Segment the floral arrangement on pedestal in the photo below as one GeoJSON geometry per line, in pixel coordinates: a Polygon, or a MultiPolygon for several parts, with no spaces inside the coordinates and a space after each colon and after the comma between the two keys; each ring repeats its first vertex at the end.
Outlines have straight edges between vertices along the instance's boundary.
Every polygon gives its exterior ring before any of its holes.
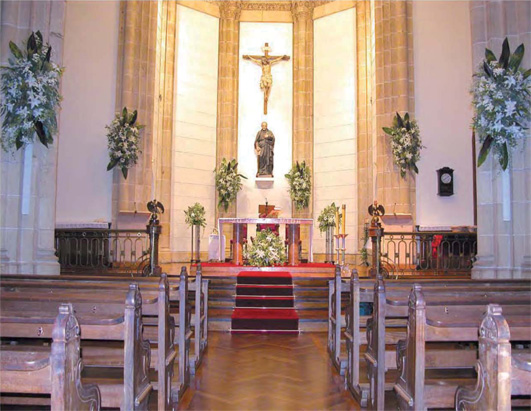
{"type": "MultiPolygon", "coordinates": [[[[319,227],[320,233],[325,232],[328,228],[336,226],[336,213],[339,213],[339,208],[333,203],[323,209],[318,218],[319,227]]],[[[341,223],[341,218],[343,217],[339,214],[339,223],[341,223]]]]}
{"type": "Polygon", "coordinates": [[[200,203],[196,202],[193,206],[189,206],[188,209],[184,211],[185,216],[185,223],[189,226],[198,226],[205,227],[206,225],[205,208],[200,203]]]}
{"type": "Polygon", "coordinates": [[[294,203],[297,210],[300,210],[308,207],[311,193],[311,173],[310,169],[306,164],[304,160],[302,163],[297,162],[285,176],[289,183],[289,191],[291,199],[294,203]]]}
{"type": "Polygon", "coordinates": [[[256,236],[246,248],[244,251],[244,256],[252,266],[264,266],[281,265],[286,262],[286,257],[285,246],[283,240],[269,229],[257,232],[256,236]]]}
{"type": "Polygon", "coordinates": [[[53,137],[57,132],[57,126],[56,111],[62,98],[59,92],[60,78],[64,69],[51,61],[52,47],[48,44],[44,44],[42,34],[38,31],[31,34],[26,43],[26,47],[19,48],[15,43],[10,41],[9,45],[13,58],[8,58],[9,65],[1,67],[2,71],[0,86],[1,99],[0,106],[0,112],[3,118],[1,144],[5,151],[17,150],[33,142],[36,134],[41,143],[46,147],[53,142],[53,137]]]}
{"type": "Polygon", "coordinates": [[[108,147],[110,160],[107,169],[108,171],[117,166],[121,169],[124,179],[127,179],[128,173],[128,169],[134,166],[138,160],[138,156],[141,152],[140,147],[140,130],[145,126],[139,125],[135,125],[137,118],[137,111],[129,112],[125,106],[121,113],[117,113],[114,119],[110,125],[105,127],[108,129],[107,137],[108,139],[108,147]]]}
{"type": "Polygon", "coordinates": [[[503,43],[501,55],[498,60],[491,50],[485,49],[485,58],[478,72],[474,73],[474,80],[471,92],[473,96],[473,103],[475,114],[473,121],[473,126],[478,135],[482,145],[478,159],[478,167],[484,163],[491,149],[502,169],[506,170],[510,159],[509,148],[514,147],[527,136],[531,113],[531,70],[524,71],[520,66],[524,55],[524,44],[520,44],[512,55],[507,37],[503,43]]]}
{"type": "Polygon", "coordinates": [[[401,177],[404,178],[408,170],[413,171],[418,174],[418,169],[416,164],[420,159],[420,151],[423,147],[421,141],[419,128],[416,120],[410,120],[409,113],[406,113],[403,118],[397,113],[393,120],[393,127],[383,127],[383,131],[387,134],[391,136],[391,147],[395,164],[399,167],[401,177]]]}
{"type": "Polygon", "coordinates": [[[218,168],[214,170],[215,176],[215,182],[219,200],[218,201],[218,207],[222,207],[226,212],[229,206],[232,201],[236,200],[237,194],[242,189],[242,183],[241,179],[248,179],[243,175],[238,173],[237,168],[238,164],[235,159],[228,161],[224,158],[223,158],[218,168]]]}

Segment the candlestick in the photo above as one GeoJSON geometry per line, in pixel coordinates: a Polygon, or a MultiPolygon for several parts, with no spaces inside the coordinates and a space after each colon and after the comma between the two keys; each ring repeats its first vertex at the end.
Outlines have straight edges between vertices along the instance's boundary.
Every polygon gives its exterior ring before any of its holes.
{"type": "Polygon", "coordinates": [[[342,232],[344,236],[346,233],[346,206],[344,203],[342,206],[342,232]]]}
{"type": "Polygon", "coordinates": [[[339,212],[337,207],[336,210],[335,220],[336,226],[336,233],[339,234],[340,234],[339,229],[339,212]]]}

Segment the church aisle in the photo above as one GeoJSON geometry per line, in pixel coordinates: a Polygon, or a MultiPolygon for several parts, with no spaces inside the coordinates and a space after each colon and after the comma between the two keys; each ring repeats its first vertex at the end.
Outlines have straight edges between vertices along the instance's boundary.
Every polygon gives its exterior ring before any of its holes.
{"type": "Polygon", "coordinates": [[[326,351],[326,333],[309,333],[297,335],[267,334],[235,334],[212,332],[209,336],[209,345],[204,361],[190,387],[180,403],[179,410],[282,410],[315,409],[348,410],[359,409],[358,405],[344,388],[343,380],[333,368],[326,351]]]}

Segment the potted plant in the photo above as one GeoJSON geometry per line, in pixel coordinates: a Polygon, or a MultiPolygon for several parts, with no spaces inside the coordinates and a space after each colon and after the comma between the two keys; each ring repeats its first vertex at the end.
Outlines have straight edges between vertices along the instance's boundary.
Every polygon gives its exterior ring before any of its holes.
{"type": "Polygon", "coordinates": [[[189,206],[188,209],[184,211],[185,215],[185,223],[192,228],[191,245],[191,262],[196,263],[200,262],[200,233],[201,227],[206,227],[205,207],[200,204],[196,202],[193,206],[189,206]]]}
{"type": "Polygon", "coordinates": [[[341,221],[341,214],[339,214],[339,208],[333,203],[323,209],[318,218],[319,228],[320,232],[326,232],[326,253],[325,262],[333,263],[334,245],[333,247],[334,237],[334,229],[336,225],[336,215],[338,215],[341,221]]]}
{"type": "Polygon", "coordinates": [[[244,255],[250,265],[260,267],[264,266],[281,265],[286,262],[286,257],[285,246],[283,240],[269,229],[258,231],[255,238],[247,246],[244,255]]]}
{"type": "Polygon", "coordinates": [[[216,188],[218,195],[218,207],[223,208],[226,212],[231,202],[237,199],[237,193],[242,189],[242,183],[241,179],[248,179],[243,175],[238,173],[237,168],[238,164],[235,159],[228,161],[224,157],[218,168],[214,170],[216,188]]]}
{"type": "Polygon", "coordinates": [[[306,164],[304,160],[302,163],[297,162],[293,166],[288,174],[285,174],[289,184],[289,191],[291,199],[294,203],[296,209],[301,210],[308,207],[311,193],[311,173],[310,169],[306,164]]]}

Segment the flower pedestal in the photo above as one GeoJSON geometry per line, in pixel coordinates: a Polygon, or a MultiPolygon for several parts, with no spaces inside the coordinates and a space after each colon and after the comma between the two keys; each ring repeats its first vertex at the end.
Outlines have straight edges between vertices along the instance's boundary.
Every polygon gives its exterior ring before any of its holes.
{"type": "Polygon", "coordinates": [[[199,225],[193,225],[192,227],[191,246],[191,263],[198,263],[201,261],[200,258],[200,234],[201,226],[199,225]]]}
{"type": "Polygon", "coordinates": [[[288,265],[295,266],[300,263],[299,254],[300,232],[300,224],[287,224],[288,229],[287,233],[288,237],[288,265]]]}
{"type": "Polygon", "coordinates": [[[329,226],[326,230],[326,241],[325,246],[326,244],[325,253],[325,263],[329,263],[334,264],[334,226],[329,226]]]}

